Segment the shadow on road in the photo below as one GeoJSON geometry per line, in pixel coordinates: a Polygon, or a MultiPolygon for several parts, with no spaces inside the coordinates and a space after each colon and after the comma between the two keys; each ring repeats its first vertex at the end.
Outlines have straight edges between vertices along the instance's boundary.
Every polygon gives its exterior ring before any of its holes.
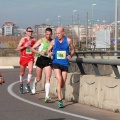
{"type": "Polygon", "coordinates": [[[50,119],[44,119],[47,120],[65,120],[65,118],[58,118],[52,119],[54,118],[50,119]]]}

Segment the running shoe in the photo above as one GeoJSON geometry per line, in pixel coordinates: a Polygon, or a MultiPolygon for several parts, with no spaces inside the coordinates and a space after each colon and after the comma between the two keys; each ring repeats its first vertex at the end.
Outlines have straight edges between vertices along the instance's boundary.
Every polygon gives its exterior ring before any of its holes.
{"type": "Polygon", "coordinates": [[[50,101],[52,99],[49,97],[45,97],[44,103],[45,101],[46,103],[50,101]]]}
{"type": "Polygon", "coordinates": [[[27,92],[31,92],[30,85],[27,83],[25,87],[25,88],[27,92]]]}
{"type": "Polygon", "coordinates": [[[31,91],[33,95],[34,94],[36,93],[36,89],[37,83],[33,82],[32,89],[31,91]]]}
{"type": "Polygon", "coordinates": [[[20,84],[20,93],[23,94],[24,93],[23,90],[23,84],[20,84]]]}
{"type": "Polygon", "coordinates": [[[58,108],[63,108],[64,106],[62,100],[58,102],[58,108]]]}

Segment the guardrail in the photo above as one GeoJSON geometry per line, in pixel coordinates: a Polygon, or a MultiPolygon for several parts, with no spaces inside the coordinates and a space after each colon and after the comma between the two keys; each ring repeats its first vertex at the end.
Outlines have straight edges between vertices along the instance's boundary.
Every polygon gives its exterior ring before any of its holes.
{"type": "Polygon", "coordinates": [[[86,52],[82,51],[83,52],[77,52],[74,54],[78,57],[74,57],[69,61],[72,62],[77,63],[79,69],[81,73],[82,74],[86,74],[85,72],[82,64],[91,64],[96,75],[99,76],[100,76],[100,71],[99,73],[98,65],[111,65],[112,68],[115,74],[116,78],[120,78],[120,76],[119,71],[117,66],[119,66],[120,64],[120,60],[118,60],[119,57],[113,60],[114,59],[103,59],[103,56],[104,54],[111,55],[116,53],[118,56],[120,53],[120,51],[106,51],[108,52],[104,51],[90,51],[86,52]],[[98,54],[102,57],[100,59],[96,58],[98,59],[95,59],[95,54],[99,55],[98,54]],[[87,58],[87,54],[91,55],[93,57],[91,58],[87,58]],[[80,56],[80,54],[83,55],[83,58],[80,58],[79,54],[80,56]]]}
{"type": "Polygon", "coordinates": [[[75,54],[78,58],[80,54],[81,55],[84,55],[82,56],[86,58],[86,57],[88,53],[91,57],[95,58],[95,55],[100,55],[100,56],[102,59],[104,54],[105,56],[105,54],[109,56],[115,56],[113,55],[118,56],[120,55],[120,51],[79,51],[81,52],[77,51],[79,52],[75,52],[75,54]]]}

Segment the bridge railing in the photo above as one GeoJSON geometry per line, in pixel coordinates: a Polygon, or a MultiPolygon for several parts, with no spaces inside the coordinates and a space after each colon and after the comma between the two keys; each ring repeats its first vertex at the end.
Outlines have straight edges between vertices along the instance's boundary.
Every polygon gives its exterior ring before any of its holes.
{"type": "Polygon", "coordinates": [[[120,78],[120,74],[118,68],[119,65],[120,67],[120,60],[118,58],[120,57],[116,57],[116,59],[103,59],[103,55],[105,54],[110,55],[116,54],[119,55],[120,53],[120,51],[107,51],[109,52],[102,51],[98,52],[100,51],[90,51],[88,52],[77,52],[75,53],[76,57],[74,57],[69,61],[72,62],[77,63],[79,69],[81,73],[82,74],[86,74],[84,68],[83,69],[83,64],[91,64],[95,73],[95,75],[99,76],[101,75],[100,73],[100,69],[99,71],[98,65],[109,65],[112,67],[112,71],[113,70],[116,77],[116,78],[120,78]],[[98,59],[98,57],[96,60],[95,56],[96,54],[101,56],[102,57],[98,59]],[[88,53],[90,55],[88,56],[92,56],[92,59],[91,57],[87,57],[88,53]],[[82,55],[84,56],[79,56],[82,55]]]}
{"type": "Polygon", "coordinates": [[[120,51],[82,51],[78,52],[75,52],[75,54],[78,58],[80,54],[81,55],[85,58],[89,55],[90,56],[94,58],[95,58],[95,55],[97,55],[101,57],[102,59],[104,55],[111,56],[115,56],[113,55],[118,56],[120,56],[120,51]]]}

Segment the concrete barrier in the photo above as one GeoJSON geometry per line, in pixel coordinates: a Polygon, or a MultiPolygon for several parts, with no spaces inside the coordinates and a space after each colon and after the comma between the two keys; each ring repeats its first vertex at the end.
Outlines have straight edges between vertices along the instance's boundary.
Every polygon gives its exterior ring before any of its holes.
{"type": "Polygon", "coordinates": [[[0,66],[19,66],[19,57],[1,57],[0,60],[0,66]]]}

